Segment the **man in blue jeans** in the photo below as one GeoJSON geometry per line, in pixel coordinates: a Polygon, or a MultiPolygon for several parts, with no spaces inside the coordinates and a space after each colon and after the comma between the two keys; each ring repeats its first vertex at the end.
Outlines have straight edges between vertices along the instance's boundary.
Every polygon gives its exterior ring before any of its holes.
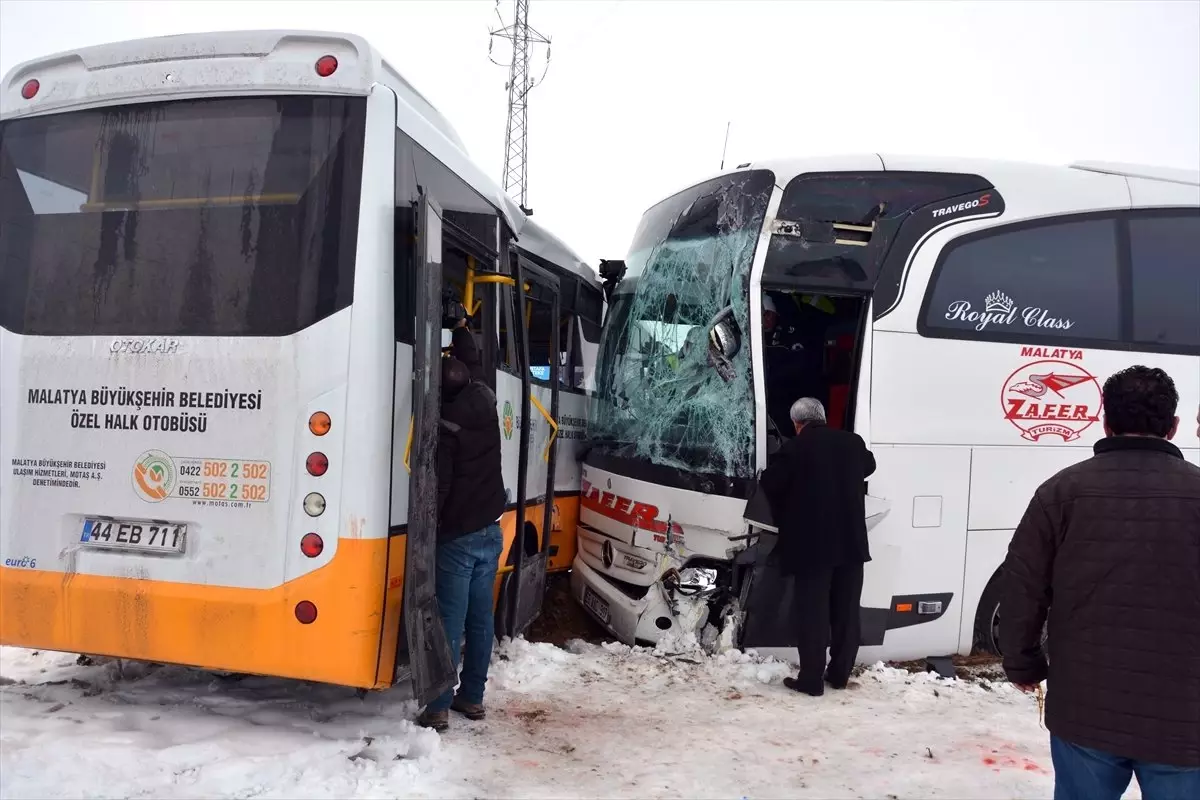
{"type": "Polygon", "coordinates": [[[507,503],[501,468],[501,437],[495,394],[481,381],[479,352],[464,318],[454,327],[451,358],[443,360],[441,424],[438,450],[439,523],[438,530],[436,593],[452,657],[457,665],[465,634],[465,650],[457,695],[451,688],[427,706],[417,722],[440,732],[447,729],[451,708],[474,721],[485,718],[483,698],[494,638],[493,593],[503,542],[499,521],[507,503]]]}
{"type": "Polygon", "coordinates": [[[1200,468],[1188,462],[1171,440],[1178,431],[1178,394],[1172,379],[1161,369],[1133,366],[1110,377],[1102,387],[1105,437],[1094,445],[1094,457],[1057,473],[1037,490],[1012,539],[1004,567],[1000,640],[1007,677],[1026,692],[1047,680],[1046,724],[1050,731],[1056,800],[1118,800],[1136,774],[1144,800],[1197,800],[1200,796],[1200,468]],[[1049,658],[1042,644],[1043,625],[1048,621],[1049,658]]]}

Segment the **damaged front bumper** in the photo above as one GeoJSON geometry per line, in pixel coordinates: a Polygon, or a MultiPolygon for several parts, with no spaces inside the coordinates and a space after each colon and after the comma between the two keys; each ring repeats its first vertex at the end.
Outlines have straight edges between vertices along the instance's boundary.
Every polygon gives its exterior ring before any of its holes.
{"type": "MultiPolygon", "coordinates": [[[[665,648],[686,647],[699,642],[708,633],[715,637],[717,630],[705,631],[706,624],[715,624],[708,600],[719,588],[712,570],[684,568],[678,555],[660,547],[646,548],[623,542],[581,525],[579,529],[578,552],[572,568],[572,592],[577,602],[616,639],[626,644],[661,646],[665,648]],[[592,564],[604,564],[603,572],[592,564]]],[[[717,644],[715,640],[705,643],[710,647],[717,644]]]]}

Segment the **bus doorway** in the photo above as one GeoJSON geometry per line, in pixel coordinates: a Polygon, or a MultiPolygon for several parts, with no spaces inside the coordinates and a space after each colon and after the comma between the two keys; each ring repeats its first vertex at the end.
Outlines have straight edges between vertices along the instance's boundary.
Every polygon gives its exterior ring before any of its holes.
{"type": "Polygon", "coordinates": [[[819,399],[825,408],[829,426],[840,429],[854,430],[854,395],[869,303],[868,297],[834,296],[791,290],[764,289],[762,300],[763,355],[768,454],[772,453],[795,433],[789,414],[792,403],[803,396],[819,399]]]}

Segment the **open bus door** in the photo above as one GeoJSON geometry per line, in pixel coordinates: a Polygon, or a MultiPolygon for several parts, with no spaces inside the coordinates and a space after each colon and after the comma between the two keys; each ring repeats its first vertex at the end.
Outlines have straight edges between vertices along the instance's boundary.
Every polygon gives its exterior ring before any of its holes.
{"type": "Polygon", "coordinates": [[[512,272],[515,278],[513,318],[521,322],[515,326],[522,384],[521,420],[516,507],[517,526],[509,561],[511,569],[502,591],[501,635],[516,637],[524,633],[541,612],[544,599],[553,519],[560,381],[559,337],[560,289],[557,277],[514,252],[511,257],[512,272]],[[549,407],[535,398],[531,371],[529,330],[533,304],[539,304],[550,313],[549,370],[549,407]],[[540,537],[527,535],[531,525],[526,522],[526,508],[529,504],[528,479],[533,458],[542,461],[545,468],[543,515],[540,537]],[[549,428],[547,445],[534,451],[534,419],[544,418],[549,428]]]}
{"type": "Polygon", "coordinates": [[[436,450],[440,420],[441,327],[442,309],[442,211],[436,201],[427,194],[422,193],[418,217],[418,235],[421,254],[417,266],[414,353],[412,375],[413,416],[410,455],[410,495],[404,568],[403,627],[414,699],[422,706],[455,684],[457,676],[436,599],[437,500],[438,496],[436,450]]]}
{"type": "MultiPolygon", "coordinates": [[[[793,615],[795,579],[781,570],[770,554],[778,539],[779,530],[766,497],[756,482],[743,516],[747,525],[748,547],[734,558],[735,584],[740,587],[739,602],[743,614],[739,645],[744,648],[790,648],[795,646],[798,627],[793,615]]],[[[827,412],[836,426],[853,430],[871,448],[871,388],[873,348],[873,301],[869,296],[857,301],[854,341],[849,348],[838,336],[834,341],[837,358],[850,357],[849,369],[828,372],[830,394],[827,412]]],[[[894,572],[897,550],[894,546],[878,544],[871,536],[872,561],[866,564],[864,586],[861,597],[862,645],[880,644],[884,629],[880,623],[891,602],[891,576],[894,572]]],[[[864,482],[866,524],[869,533],[887,513],[888,503],[870,493],[871,477],[864,482]]]]}

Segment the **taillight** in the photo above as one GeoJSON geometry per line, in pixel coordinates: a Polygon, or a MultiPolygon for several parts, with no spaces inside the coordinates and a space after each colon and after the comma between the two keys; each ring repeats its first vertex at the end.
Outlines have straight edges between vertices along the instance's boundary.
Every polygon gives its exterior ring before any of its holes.
{"type": "Polygon", "coordinates": [[[295,607],[295,615],[297,620],[303,624],[310,624],[316,620],[318,614],[316,605],[309,601],[300,601],[295,607]]]}
{"type": "Polygon", "coordinates": [[[21,95],[23,99],[29,100],[35,97],[40,88],[40,82],[36,79],[31,79],[22,86],[21,95]]]}
{"type": "Polygon", "coordinates": [[[322,452],[313,452],[306,458],[306,468],[310,475],[319,477],[325,474],[329,465],[328,458],[322,452]]]}
{"type": "Polygon", "coordinates": [[[310,417],[308,424],[310,432],[317,436],[324,436],[331,428],[331,419],[328,414],[322,411],[318,411],[313,413],[310,417]]]}
{"type": "Polygon", "coordinates": [[[317,533],[307,533],[301,540],[301,549],[303,554],[307,557],[314,558],[320,555],[323,550],[323,540],[317,533]]]}
{"type": "Polygon", "coordinates": [[[318,59],[315,65],[315,70],[319,76],[327,78],[334,74],[338,67],[338,61],[333,55],[325,55],[318,59]]]}
{"type": "Polygon", "coordinates": [[[305,511],[309,516],[314,517],[320,516],[324,511],[326,507],[326,502],[324,497],[320,494],[315,492],[307,495],[304,500],[303,505],[305,511]]]}

